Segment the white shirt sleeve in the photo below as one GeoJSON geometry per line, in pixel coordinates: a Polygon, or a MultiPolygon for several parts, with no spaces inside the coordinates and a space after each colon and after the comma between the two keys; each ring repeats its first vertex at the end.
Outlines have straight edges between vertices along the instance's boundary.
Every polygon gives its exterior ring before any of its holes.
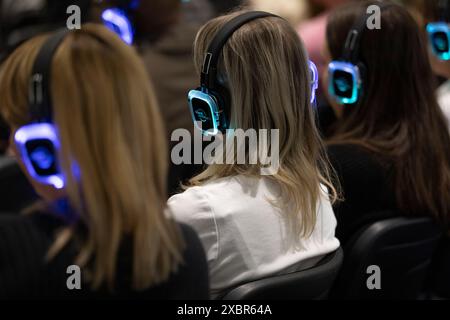
{"type": "Polygon", "coordinates": [[[219,236],[214,213],[208,201],[207,196],[203,193],[199,187],[193,187],[180,194],[171,197],[168,202],[169,209],[177,221],[191,226],[197,233],[204,247],[208,259],[208,263],[212,263],[217,259],[219,251],[219,236]]]}

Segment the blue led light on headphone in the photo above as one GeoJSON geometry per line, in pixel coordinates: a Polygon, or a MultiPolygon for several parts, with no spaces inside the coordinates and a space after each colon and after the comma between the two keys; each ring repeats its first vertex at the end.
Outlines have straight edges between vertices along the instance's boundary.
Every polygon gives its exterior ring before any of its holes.
{"type": "Polygon", "coordinates": [[[119,35],[122,40],[129,45],[132,45],[134,40],[134,29],[132,24],[128,17],[128,16],[124,10],[117,8],[108,8],[103,11],[101,17],[104,25],[112,31],[119,35]]]}
{"type": "Polygon", "coordinates": [[[334,61],[329,64],[328,68],[329,78],[328,90],[330,94],[338,103],[343,104],[353,104],[357,102],[359,98],[359,94],[361,87],[361,78],[360,69],[358,66],[351,63],[340,61],[334,61]]]}
{"type": "Polygon", "coordinates": [[[450,29],[449,25],[445,22],[439,22],[435,23],[429,23],[426,28],[429,40],[430,45],[433,53],[441,60],[446,61],[450,60],[450,29]]]}
{"type": "Polygon", "coordinates": [[[439,10],[439,14],[441,17],[441,21],[433,22],[427,24],[426,29],[428,35],[429,41],[430,46],[434,55],[439,59],[445,61],[450,61],[450,29],[449,25],[450,21],[450,5],[449,0],[439,0],[437,4],[439,10]]]}
{"type": "Polygon", "coordinates": [[[58,135],[55,126],[49,123],[33,123],[22,127],[17,130],[14,136],[15,143],[19,151],[24,164],[28,172],[32,178],[41,183],[51,185],[58,189],[64,188],[64,179],[58,167],[57,159],[56,155],[59,150],[59,144],[58,135]]]}
{"type": "Polygon", "coordinates": [[[318,70],[316,66],[313,62],[309,60],[308,63],[309,68],[311,76],[311,103],[314,104],[316,100],[316,92],[319,86],[319,75],[318,70]]]}
{"type": "Polygon", "coordinates": [[[220,125],[219,108],[215,99],[207,93],[199,90],[191,90],[188,94],[189,107],[194,124],[195,128],[200,131],[206,136],[213,136],[218,134],[220,125]]]}

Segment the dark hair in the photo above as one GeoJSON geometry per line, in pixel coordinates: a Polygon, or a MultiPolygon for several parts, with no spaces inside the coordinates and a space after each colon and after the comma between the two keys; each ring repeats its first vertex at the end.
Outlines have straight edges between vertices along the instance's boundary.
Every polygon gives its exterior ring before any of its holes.
{"type": "Polygon", "coordinates": [[[422,0],[422,7],[424,18],[426,23],[440,21],[444,16],[446,19],[450,19],[450,6],[450,0],[422,0]],[[441,7],[439,4],[440,1],[446,1],[447,3],[447,12],[443,12],[441,7]]]}
{"type": "MultiPolygon", "coordinates": [[[[412,16],[401,6],[393,4],[381,12],[381,29],[370,30],[366,29],[361,39],[359,57],[368,70],[364,82],[364,96],[359,104],[345,107],[342,119],[336,127],[331,143],[357,143],[393,164],[393,188],[399,209],[406,214],[429,214],[447,224],[450,216],[450,137],[444,117],[435,97],[435,83],[427,53],[427,47],[418,26],[412,16]]],[[[329,18],[327,29],[327,40],[332,60],[341,58],[347,34],[354,23],[366,10],[369,5],[377,4],[377,1],[362,1],[338,8],[329,18]]]]}

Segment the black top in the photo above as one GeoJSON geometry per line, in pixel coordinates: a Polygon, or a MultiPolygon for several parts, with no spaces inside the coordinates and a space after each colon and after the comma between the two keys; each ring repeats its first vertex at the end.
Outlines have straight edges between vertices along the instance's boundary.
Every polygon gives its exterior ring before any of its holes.
{"type": "Polygon", "coordinates": [[[29,206],[37,200],[37,196],[33,188],[21,169],[20,168],[16,160],[11,157],[8,157],[0,155],[0,208],[0,212],[18,212],[29,206]]]}
{"type": "MultiPolygon", "coordinates": [[[[76,255],[75,245],[69,244],[53,259],[49,263],[45,263],[45,256],[54,239],[55,231],[64,225],[61,220],[51,215],[38,213],[27,216],[9,215],[0,216],[0,299],[19,298],[43,299],[50,298],[68,299],[77,298],[122,298],[145,299],[174,299],[178,300],[201,299],[209,299],[208,267],[202,245],[194,231],[185,225],[179,225],[186,244],[183,256],[184,263],[180,265],[177,272],[171,275],[167,281],[141,292],[136,292],[130,289],[131,284],[132,248],[128,245],[123,245],[119,251],[117,270],[116,288],[114,293],[104,290],[93,292],[87,284],[81,283],[81,290],[68,290],[67,285],[67,280],[74,272],[67,273],[67,268],[74,263],[76,255]]],[[[85,271],[81,270],[82,278],[85,271]]]]}
{"type": "Polygon", "coordinates": [[[389,161],[379,158],[374,154],[360,146],[347,144],[337,145],[329,146],[327,150],[332,165],[336,171],[341,184],[344,200],[334,205],[334,209],[337,220],[336,237],[344,244],[363,227],[366,225],[379,220],[392,217],[397,210],[395,195],[393,191],[392,176],[392,165],[389,161]]]}
{"type": "Polygon", "coordinates": [[[330,138],[332,135],[332,131],[337,121],[337,118],[333,109],[329,106],[323,101],[323,97],[319,97],[318,104],[316,111],[317,121],[317,125],[321,133],[324,138],[330,138]]]}

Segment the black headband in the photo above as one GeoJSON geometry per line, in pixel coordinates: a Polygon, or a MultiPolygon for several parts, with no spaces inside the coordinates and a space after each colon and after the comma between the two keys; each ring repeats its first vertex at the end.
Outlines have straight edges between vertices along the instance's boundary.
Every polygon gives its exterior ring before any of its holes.
{"type": "Polygon", "coordinates": [[[362,35],[366,26],[368,16],[365,12],[360,18],[356,20],[356,21],[349,32],[346,39],[343,56],[344,60],[354,63],[358,63],[359,49],[362,35]]]}
{"type": "Polygon", "coordinates": [[[30,80],[29,89],[29,96],[28,98],[30,111],[33,121],[51,121],[52,117],[52,112],[50,90],[50,81],[52,60],[56,51],[68,32],[67,28],[62,30],[57,32],[48,39],[41,48],[35,59],[30,80]]]}
{"type": "Polygon", "coordinates": [[[214,84],[217,77],[217,66],[219,58],[223,48],[227,41],[233,34],[237,30],[242,26],[251,21],[257,19],[267,17],[279,17],[270,13],[259,11],[254,11],[245,13],[234,18],[224,25],[211,42],[207,51],[204,61],[201,73],[201,87],[214,88],[214,84]]]}
{"type": "MultiPolygon", "coordinates": [[[[360,18],[356,20],[354,24],[350,30],[347,36],[344,48],[343,57],[344,60],[355,64],[355,63],[359,62],[359,55],[361,39],[364,33],[364,31],[367,27],[367,21],[370,15],[365,11],[360,17],[360,18]]],[[[395,4],[393,4],[380,1],[377,3],[372,4],[380,6],[382,12],[395,4]]],[[[366,10],[366,7],[363,8],[366,10]]]]}

